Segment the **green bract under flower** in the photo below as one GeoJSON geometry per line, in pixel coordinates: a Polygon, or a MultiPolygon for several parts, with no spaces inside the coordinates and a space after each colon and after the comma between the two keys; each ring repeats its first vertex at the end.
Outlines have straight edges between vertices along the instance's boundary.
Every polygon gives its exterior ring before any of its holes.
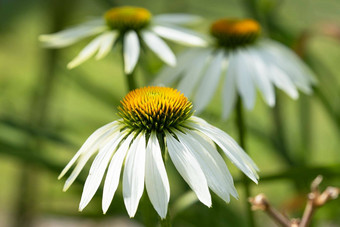
{"type": "Polygon", "coordinates": [[[104,16],[107,24],[112,30],[117,29],[121,31],[126,31],[131,29],[134,30],[139,30],[147,26],[149,23],[151,19],[151,13],[147,10],[143,8],[126,6],[124,7],[119,7],[113,8],[107,11],[104,16]]]}
{"type": "Polygon", "coordinates": [[[163,87],[147,87],[141,88],[132,91],[127,94],[121,103],[122,105],[119,109],[119,113],[127,125],[133,129],[150,131],[152,130],[161,131],[165,129],[170,129],[177,126],[187,119],[192,115],[192,104],[185,96],[175,89],[163,87]]]}
{"type": "Polygon", "coordinates": [[[259,23],[251,19],[221,19],[214,22],[211,26],[210,31],[213,36],[217,39],[218,45],[229,48],[236,48],[240,46],[243,46],[254,43],[257,39],[260,33],[261,29],[259,23]]]}

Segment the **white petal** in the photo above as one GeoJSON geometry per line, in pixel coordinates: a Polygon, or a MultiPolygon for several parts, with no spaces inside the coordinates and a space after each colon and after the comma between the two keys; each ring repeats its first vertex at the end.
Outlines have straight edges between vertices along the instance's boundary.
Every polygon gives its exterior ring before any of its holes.
{"type": "Polygon", "coordinates": [[[294,77],[295,76],[296,78],[298,83],[297,85],[304,89],[310,90],[310,85],[313,84],[317,83],[316,77],[309,67],[291,50],[285,46],[278,42],[271,40],[266,40],[262,42],[267,44],[267,46],[271,47],[271,48],[278,56],[282,55],[283,58],[287,60],[286,63],[287,66],[291,66],[286,70],[290,70],[295,71],[294,77]]]}
{"type": "Polygon", "coordinates": [[[235,77],[237,76],[236,72],[236,68],[237,66],[235,60],[234,54],[231,51],[229,58],[228,66],[227,68],[226,75],[222,92],[222,117],[225,119],[229,117],[235,105],[236,100],[237,96],[236,86],[236,79],[235,77]]]}
{"type": "Polygon", "coordinates": [[[187,135],[184,134],[178,131],[174,131],[180,142],[180,143],[184,144],[199,163],[206,177],[209,187],[221,198],[228,203],[230,200],[229,191],[232,187],[232,192],[237,196],[237,194],[233,184],[232,178],[222,158],[218,153],[217,150],[213,149],[203,138],[197,138],[200,140],[193,139],[193,135],[191,135],[189,130],[183,130],[187,135]],[[208,145],[209,151],[202,145],[204,142],[207,147],[208,145]]]}
{"type": "Polygon", "coordinates": [[[123,176],[123,194],[125,206],[130,217],[134,217],[141,197],[143,193],[144,187],[145,165],[145,154],[146,146],[145,135],[142,133],[135,138],[128,152],[126,159],[124,171],[123,176]]]}
{"type": "Polygon", "coordinates": [[[193,46],[205,46],[207,45],[207,41],[198,34],[186,29],[180,27],[170,26],[166,26],[156,25],[151,28],[155,33],[164,38],[184,45],[193,46]]]}
{"type": "Polygon", "coordinates": [[[224,152],[231,161],[242,171],[251,179],[256,183],[258,182],[258,176],[256,172],[258,169],[255,163],[251,159],[235,141],[227,134],[221,130],[209,124],[201,118],[195,117],[191,117],[191,121],[187,121],[188,126],[193,128],[205,134],[217,144],[224,152]]]}
{"type": "Polygon", "coordinates": [[[236,198],[238,198],[238,194],[234,185],[233,179],[231,174],[224,160],[217,150],[215,143],[209,138],[204,134],[201,133],[197,131],[187,130],[186,133],[191,136],[207,150],[209,154],[217,165],[222,172],[225,179],[223,180],[228,184],[227,189],[231,195],[232,195],[236,198]]]}
{"type": "Polygon", "coordinates": [[[105,34],[103,34],[93,39],[78,55],[66,66],[70,69],[76,67],[85,61],[92,57],[99,48],[102,42],[103,37],[105,37],[105,34]]]}
{"type": "Polygon", "coordinates": [[[97,138],[89,144],[87,145],[84,144],[83,146],[78,152],[75,156],[64,169],[60,175],[59,178],[60,178],[64,175],[77,159],[79,159],[77,164],[76,166],[68,178],[65,182],[63,189],[63,191],[65,191],[69,188],[81,171],[87,162],[90,158],[100,147],[104,141],[112,137],[116,132],[120,130],[120,127],[113,127],[103,134],[97,138]]]}
{"type": "Polygon", "coordinates": [[[134,134],[130,134],[124,141],[120,146],[112,158],[107,173],[104,185],[103,193],[102,204],[103,213],[105,214],[107,211],[110,205],[118,186],[120,178],[120,175],[123,163],[125,157],[131,142],[134,136],[134,134]]]}
{"type": "Polygon", "coordinates": [[[125,136],[125,134],[121,134],[120,132],[117,132],[114,138],[113,138],[101,149],[96,157],[93,162],[90,169],[89,174],[86,180],[81,198],[81,200],[79,206],[79,210],[81,211],[85,208],[92,198],[99,187],[103,177],[108,164],[111,158],[113,153],[116,149],[119,143],[125,136]]]}
{"type": "Polygon", "coordinates": [[[304,92],[308,94],[312,93],[311,87],[316,81],[313,74],[309,68],[303,63],[301,59],[297,56],[289,49],[282,45],[278,43],[273,41],[265,40],[260,43],[259,47],[261,51],[265,51],[270,55],[270,59],[271,63],[276,65],[276,67],[280,68],[290,79],[294,84],[304,92]]]}
{"type": "Polygon", "coordinates": [[[176,64],[176,58],[172,51],[171,50],[165,42],[153,33],[148,31],[145,31],[141,33],[143,39],[147,45],[156,55],[160,57],[160,59],[164,61],[166,63],[171,66],[175,66],[176,64]]]}
{"type": "Polygon", "coordinates": [[[170,24],[187,25],[191,25],[196,24],[202,21],[202,17],[196,15],[184,14],[176,13],[178,14],[165,14],[157,15],[153,17],[153,22],[155,23],[164,24],[170,24]]]}
{"type": "Polygon", "coordinates": [[[146,151],[146,163],[145,182],[148,195],[153,206],[161,218],[163,219],[166,217],[169,199],[170,197],[170,188],[168,179],[163,161],[159,143],[155,133],[153,131],[150,137],[146,151]]]}
{"type": "Polygon", "coordinates": [[[176,168],[183,178],[188,184],[196,194],[199,200],[204,204],[209,207],[211,206],[211,196],[208,187],[207,181],[205,176],[199,164],[194,156],[180,143],[173,137],[170,133],[166,132],[166,141],[170,157],[176,168]]]}
{"type": "Polygon", "coordinates": [[[269,71],[265,61],[261,58],[261,54],[259,53],[258,52],[256,48],[247,48],[248,60],[247,62],[253,62],[249,65],[252,66],[251,75],[253,78],[254,83],[255,83],[261,92],[264,99],[270,107],[275,105],[275,93],[274,88],[269,78],[268,71],[269,71]]]}
{"type": "Polygon", "coordinates": [[[81,154],[85,153],[95,144],[101,141],[103,137],[104,137],[108,134],[105,134],[109,131],[111,132],[118,128],[117,127],[118,121],[114,121],[105,125],[98,129],[93,133],[90,136],[85,142],[75,155],[66,166],[62,171],[58,177],[58,179],[61,179],[70,168],[70,167],[74,164],[81,154]]]}
{"type": "Polygon", "coordinates": [[[97,34],[107,30],[107,26],[104,25],[103,20],[98,21],[97,19],[97,21],[93,21],[82,24],[78,26],[67,29],[56,33],[40,35],[39,40],[44,43],[44,47],[53,48],[60,48],[65,47],[71,45],[76,42],[83,38],[97,34]]]}
{"type": "Polygon", "coordinates": [[[97,54],[95,58],[96,58],[96,60],[102,59],[104,57],[109,53],[112,48],[113,44],[114,44],[118,37],[118,32],[112,31],[111,31],[103,34],[100,46],[97,54]]]}
{"type": "Polygon", "coordinates": [[[222,64],[224,57],[224,51],[219,51],[212,60],[206,71],[198,88],[197,91],[194,102],[195,108],[198,113],[202,111],[209,103],[209,102],[213,97],[217,88],[222,72],[222,64]]]}
{"type": "Polygon", "coordinates": [[[152,84],[157,85],[169,85],[175,82],[181,74],[187,67],[192,61],[192,58],[195,57],[199,50],[200,49],[194,48],[192,48],[184,52],[178,56],[178,64],[174,67],[164,67],[161,71],[157,76],[155,80],[152,84]]]}
{"type": "Polygon", "coordinates": [[[291,98],[296,99],[297,99],[299,95],[297,90],[295,86],[288,75],[279,67],[275,64],[274,64],[272,59],[270,55],[265,51],[263,51],[259,50],[258,52],[263,60],[267,64],[268,76],[273,83],[279,88],[286,92],[291,98]]]}
{"type": "Polygon", "coordinates": [[[248,64],[252,64],[252,62],[247,62],[246,54],[241,50],[237,50],[235,55],[236,69],[236,78],[238,90],[246,108],[249,110],[253,108],[255,103],[256,97],[256,91],[254,86],[253,81],[250,75],[250,69],[248,64]]]}
{"type": "Polygon", "coordinates": [[[74,181],[81,171],[87,162],[91,157],[91,156],[97,152],[97,150],[101,148],[101,146],[105,145],[106,143],[104,142],[111,139],[116,135],[114,134],[120,131],[118,129],[117,131],[104,135],[103,136],[99,141],[94,144],[85,152],[79,158],[79,160],[76,166],[69,177],[68,178],[65,182],[63,189],[63,191],[66,191],[74,181]]]}
{"type": "Polygon", "coordinates": [[[196,54],[198,55],[193,59],[192,60],[191,64],[188,64],[187,69],[186,69],[182,79],[180,81],[178,86],[178,90],[182,91],[185,96],[190,98],[192,94],[198,83],[203,75],[202,71],[203,72],[206,66],[210,55],[212,50],[210,49],[203,49],[202,47],[203,51],[196,54]]]}
{"type": "Polygon", "coordinates": [[[129,74],[130,73],[133,71],[138,61],[139,56],[140,52],[140,46],[137,33],[134,31],[130,31],[126,33],[124,37],[124,45],[123,50],[124,54],[124,69],[125,73],[129,74]]]}

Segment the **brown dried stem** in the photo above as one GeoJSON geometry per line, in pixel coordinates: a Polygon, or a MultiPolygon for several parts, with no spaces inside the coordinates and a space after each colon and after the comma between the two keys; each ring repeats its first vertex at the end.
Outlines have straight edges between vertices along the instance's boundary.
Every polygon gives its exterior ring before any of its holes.
{"type": "Polygon", "coordinates": [[[339,196],[340,192],[340,188],[332,187],[328,187],[321,193],[319,189],[319,185],[321,184],[322,180],[322,176],[320,175],[315,178],[311,184],[311,191],[308,195],[308,199],[306,207],[301,221],[298,219],[290,219],[281,213],[271,206],[268,200],[264,194],[260,194],[252,198],[249,198],[249,201],[252,205],[252,210],[262,210],[266,212],[272,219],[280,225],[284,227],[305,227],[309,226],[309,224],[316,209],[322,206],[330,200],[334,200],[339,196]]]}
{"type": "Polygon", "coordinates": [[[252,205],[252,210],[262,210],[266,212],[270,217],[279,224],[285,227],[290,227],[291,225],[291,223],[289,219],[281,213],[271,206],[269,202],[264,194],[259,194],[253,198],[249,198],[249,201],[252,205]]]}

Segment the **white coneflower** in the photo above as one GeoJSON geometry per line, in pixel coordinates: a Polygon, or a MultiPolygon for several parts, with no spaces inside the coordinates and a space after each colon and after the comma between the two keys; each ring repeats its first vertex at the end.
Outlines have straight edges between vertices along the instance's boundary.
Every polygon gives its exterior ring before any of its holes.
{"type": "Polygon", "coordinates": [[[207,42],[196,34],[196,33],[178,26],[197,22],[200,18],[194,15],[180,14],[165,14],[152,17],[151,13],[146,9],[142,8],[125,6],[113,8],[106,12],[103,19],[93,20],[72,28],[52,34],[42,35],[38,38],[43,42],[45,47],[54,48],[59,48],[68,46],[86,37],[97,35],[68,65],[68,68],[73,68],[79,65],[97,53],[96,58],[97,60],[105,57],[116,43],[120,41],[123,46],[124,70],[127,74],[131,73],[134,69],[140,54],[140,47],[142,43],[149,47],[158,57],[166,63],[172,66],[176,65],[176,60],[175,56],[169,47],[160,37],[179,43],[192,46],[204,46],[207,42]]]}
{"type": "Polygon", "coordinates": [[[83,168],[87,161],[98,151],[91,167],[85,183],[79,209],[83,210],[95,194],[106,172],[103,191],[102,207],[104,214],[108,209],[118,186],[122,167],[124,168],[123,175],[123,195],[126,208],[130,218],[135,215],[145,184],[147,192],[153,206],[161,218],[166,218],[168,204],[170,196],[170,187],[162,156],[168,153],[174,165],[182,177],[196,194],[199,200],[207,206],[211,207],[211,197],[209,188],[226,202],[230,202],[230,195],[237,197],[237,193],[234,186],[232,177],[222,157],[217,150],[214,143],[218,145],[228,158],[251,179],[257,183],[258,176],[256,172],[257,168],[253,161],[229,135],[200,118],[192,116],[192,105],[185,96],[175,89],[163,87],[146,87],[130,91],[123,100],[119,109],[119,114],[122,118],[100,128],[91,135],[61,173],[60,178],[77,162],[76,166],[64,185],[64,190],[67,190],[83,168]]]}
{"type": "Polygon", "coordinates": [[[275,97],[274,86],[281,89],[294,99],[298,99],[298,93],[297,88],[308,94],[312,92],[311,87],[315,81],[313,74],[303,62],[290,50],[278,42],[268,39],[259,39],[261,29],[259,24],[255,21],[251,19],[245,19],[241,20],[233,19],[222,19],[215,22],[211,25],[210,32],[212,36],[212,40],[208,47],[191,49],[179,56],[178,60],[179,64],[174,68],[165,68],[156,79],[155,84],[162,84],[169,85],[179,81],[177,88],[181,91],[188,97],[193,97],[193,101],[196,111],[200,112],[208,105],[219,85],[224,79],[222,97],[223,107],[223,117],[227,118],[233,109],[238,95],[240,95],[246,108],[252,109],[256,99],[256,87],[261,93],[266,103],[270,106],[275,106],[275,97]]]}

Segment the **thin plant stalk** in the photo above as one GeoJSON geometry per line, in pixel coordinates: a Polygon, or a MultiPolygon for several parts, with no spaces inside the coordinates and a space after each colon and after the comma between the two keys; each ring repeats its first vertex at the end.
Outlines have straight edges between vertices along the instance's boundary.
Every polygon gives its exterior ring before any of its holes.
{"type": "MultiPolygon", "coordinates": [[[[236,124],[238,128],[239,134],[239,143],[242,148],[246,151],[246,145],[245,141],[246,135],[246,129],[244,115],[242,105],[242,101],[240,97],[239,96],[237,101],[236,108],[236,124]]],[[[253,227],[256,226],[252,210],[251,211],[251,206],[247,199],[251,197],[251,191],[249,183],[249,180],[244,174],[243,179],[244,187],[246,199],[245,202],[247,212],[247,216],[249,224],[249,226],[253,227]]]]}
{"type": "Polygon", "coordinates": [[[312,128],[311,119],[311,109],[310,100],[305,95],[301,95],[300,100],[300,106],[299,104],[300,109],[299,113],[300,113],[300,131],[302,139],[302,143],[301,150],[299,158],[299,163],[305,164],[307,155],[311,150],[311,143],[310,145],[311,137],[311,126],[312,128]]]}
{"type": "Polygon", "coordinates": [[[161,227],[171,227],[172,226],[171,223],[170,219],[169,210],[165,219],[161,219],[160,223],[161,227]]]}
{"type": "Polygon", "coordinates": [[[277,139],[278,151],[281,156],[289,166],[294,166],[294,160],[290,157],[286,141],[286,139],[282,114],[281,108],[282,103],[281,102],[280,95],[277,91],[276,99],[276,103],[274,107],[273,108],[273,118],[274,132],[275,136],[277,139]]]}
{"type": "Polygon", "coordinates": [[[126,77],[126,81],[128,88],[129,91],[131,91],[137,88],[136,82],[135,79],[135,69],[133,72],[125,74],[124,76],[126,77]]]}
{"type": "Polygon", "coordinates": [[[244,0],[242,1],[244,6],[244,7],[249,15],[251,15],[254,19],[259,20],[259,16],[257,8],[257,4],[258,0],[244,0]]]}

